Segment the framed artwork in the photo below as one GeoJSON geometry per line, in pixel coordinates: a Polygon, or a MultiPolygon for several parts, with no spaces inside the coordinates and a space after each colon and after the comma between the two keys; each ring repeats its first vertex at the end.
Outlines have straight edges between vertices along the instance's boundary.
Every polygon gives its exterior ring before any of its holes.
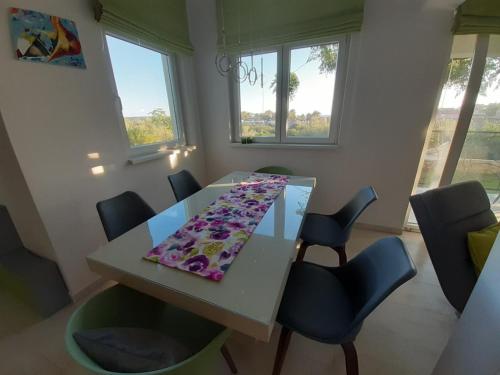
{"type": "Polygon", "coordinates": [[[70,66],[84,69],[86,66],[82,52],[81,45],[75,23],[70,20],[55,16],[48,15],[40,12],[16,8],[9,8],[10,18],[11,30],[16,56],[20,60],[36,62],[40,62],[58,65],[70,66]]]}

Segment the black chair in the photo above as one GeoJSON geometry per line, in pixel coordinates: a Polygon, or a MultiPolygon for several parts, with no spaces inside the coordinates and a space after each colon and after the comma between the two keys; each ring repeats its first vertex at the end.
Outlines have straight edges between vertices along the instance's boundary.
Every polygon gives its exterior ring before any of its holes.
{"type": "Polygon", "coordinates": [[[293,262],[277,318],[282,327],[273,371],[273,375],[279,375],[293,331],[316,341],[331,344],[340,344],[344,350],[347,371],[348,375],[358,375],[358,361],[354,341],[361,328],[364,319],[387,297],[398,287],[416,275],[416,269],[401,240],[396,237],[389,237],[376,242],[343,266],[335,267],[327,267],[307,262],[293,262]]]}
{"type": "Polygon", "coordinates": [[[431,190],[410,197],[411,204],[440,284],[447,299],[458,312],[462,312],[473,289],[477,279],[467,246],[467,232],[476,231],[497,223],[496,218],[490,207],[488,196],[480,183],[476,181],[469,181],[431,190]]]}
{"type": "Polygon", "coordinates": [[[339,256],[339,265],[345,264],[347,260],[346,251],[346,244],[350,236],[353,225],[357,219],[370,204],[378,199],[378,197],[373,187],[369,186],[362,189],[343,207],[337,212],[331,215],[326,215],[311,213],[306,215],[300,237],[302,241],[296,261],[302,261],[309,246],[316,245],[326,246],[331,248],[337,252],[339,256]]]}
{"type": "Polygon", "coordinates": [[[115,197],[97,203],[96,207],[108,240],[111,241],[116,238],[135,227],[143,223],[156,215],[155,211],[136,193],[131,191],[127,191],[115,197]]]}
{"type": "MultiPolygon", "coordinates": [[[[107,237],[109,242],[126,232],[143,223],[156,215],[155,211],[135,192],[127,191],[117,196],[100,202],[98,202],[96,206],[107,237]]],[[[237,368],[225,344],[221,348],[221,353],[233,374],[237,374],[237,368]]]]}
{"type": "Polygon", "coordinates": [[[187,198],[202,189],[201,185],[197,181],[188,170],[182,170],[175,174],[167,176],[171,186],[175,197],[178,203],[179,202],[187,198]]]}

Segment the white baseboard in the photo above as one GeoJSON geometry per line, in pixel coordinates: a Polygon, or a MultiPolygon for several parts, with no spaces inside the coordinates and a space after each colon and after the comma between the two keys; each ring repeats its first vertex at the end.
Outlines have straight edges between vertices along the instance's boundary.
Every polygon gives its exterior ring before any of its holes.
{"type": "Polygon", "coordinates": [[[358,229],[369,230],[370,230],[387,233],[399,235],[401,235],[403,232],[402,228],[396,228],[376,225],[364,223],[357,223],[353,226],[358,229]]]}
{"type": "Polygon", "coordinates": [[[73,302],[77,303],[77,302],[81,301],[98,290],[102,288],[105,284],[111,282],[101,277],[98,278],[98,279],[89,285],[73,295],[71,295],[73,302]]]}

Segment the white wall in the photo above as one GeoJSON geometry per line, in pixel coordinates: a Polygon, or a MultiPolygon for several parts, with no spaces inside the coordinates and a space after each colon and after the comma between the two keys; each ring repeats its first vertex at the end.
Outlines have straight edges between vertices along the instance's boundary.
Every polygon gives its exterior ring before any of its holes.
{"type": "Polygon", "coordinates": [[[33,201],[6,132],[1,113],[0,116],[0,205],[6,206],[25,247],[29,248],[34,252],[49,259],[56,260],[55,254],[42,221],[33,201]]]}
{"type": "Polygon", "coordinates": [[[366,0],[362,31],[353,35],[349,63],[349,77],[342,123],[341,148],[334,150],[308,150],[244,149],[231,147],[229,143],[229,107],[227,82],[216,73],[214,62],[216,47],[216,28],[214,0],[188,0],[188,9],[191,31],[191,39],[195,48],[195,66],[203,134],[205,142],[209,175],[215,178],[234,170],[251,170],[267,165],[282,165],[290,168],[298,175],[317,176],[319,184],[310,209],[325,212],[333,212],[363,185],[373,184],[380,198],[361,218],[361,222],[394,229],[402,226],[415,176],[427,126],[432,113],[441,77],[449,56],[452,40],[451,29],[453,13],[458,1],[384,0],[366,0]]]}
{"type": "MultiPolygon", "coordinates": [[[[158,211],[175,202],[166,178],[174,169],[187,168],[202,182],[206,182],[205,165],[202,146],[185,158],[181,153],[177,166],[170,164],[169,157],[137,165],[126,165],[128,149],[123,139],[115,106],[111,81],[103,48],[100,26],[94,20],[90,0],[20,0],[12,1],[0,0],[0,47],[0,106],[7,131],[28,187],[48,233],[63,273],[72,294],[77,293],[97,279],[86,266],[84,257],[106,241],[95,207],[96,202],[127,190],[135,190],[158,211]],[[76,22],[87,66],[85,70],[15,60],[7,20],[7,6],[27,8],[72,19],[76,22]],[[90,168],[97,165],[105,166],[105,174],[98,176],[91,175],[90,168]],[[100,160],[90,160],[86,154],[100,153],[100,160]]],[[[193,91],[191,58],[182,58],[180,62],[181,92],[184,105],[183,112],[189,144],[200,145],[196,98],[193,91]]]]}

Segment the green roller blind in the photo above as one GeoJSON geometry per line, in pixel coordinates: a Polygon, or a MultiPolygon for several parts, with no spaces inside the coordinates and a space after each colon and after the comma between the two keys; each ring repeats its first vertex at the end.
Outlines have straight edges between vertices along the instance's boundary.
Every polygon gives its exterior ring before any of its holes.
{"type": "Polygon", "coordinates": [[[311,39],[356,31],[361,29],[364,5],[364,0],[217,0],[218,38],[219,49],[223,48],[222,27],[223,22],[225,27],[227,49],[231,51],[258,49],[295,41],[311,39]]]}
{"type": "Polygon", "coordinates": [[[458,8],[455,20],[454,31],[455,34],[500,34],[500,0],[467,0],[458,8]]]}
{"type": "Polygon", "coordinates": [[[96,19],[104,24],[110,29],[138,42],[150,45],[162,50],[166,50],[184,53],[192,53],[193,49],[189,39],[187,16],[185,0],[99,0],[96,5],[96,19]]]}

